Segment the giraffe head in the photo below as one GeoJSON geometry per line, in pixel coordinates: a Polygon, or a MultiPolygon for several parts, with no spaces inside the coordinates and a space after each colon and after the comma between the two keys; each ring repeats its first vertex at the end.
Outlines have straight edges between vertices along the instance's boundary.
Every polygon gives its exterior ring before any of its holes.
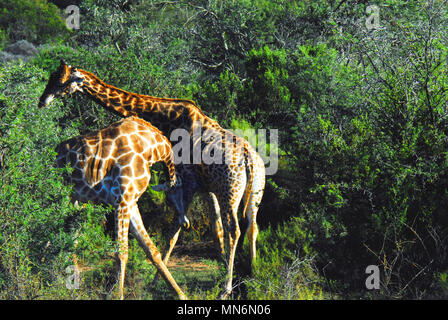
{"type": "Polygon", "coordinates": [[[76,91],[82,91],[82,87],[83,77],[76,68],[66,64],[66,63],[62,58],[60,65],[56,71],[51,74],[49,80],[45,89],[41,97],[40,97],[38,106],[40,107],[47,106],[54,98],[59,97],[63,97],[68,93],[70,94],[76,91]]]}
{"type": "Polygon", "coordinates": [[[168,204],[174,208],[177,215],[179,225],[183,226],[185,229],[189,229],[190,224],[189,220],[186,215],[186,211],[184,203],[184,194],[182,185],[180,182],[180,177],[177,177],[177,183],[175,186],[171,187],[165,183],[152,186],[151,188],[155,191],[165,191],[168,204]]]}

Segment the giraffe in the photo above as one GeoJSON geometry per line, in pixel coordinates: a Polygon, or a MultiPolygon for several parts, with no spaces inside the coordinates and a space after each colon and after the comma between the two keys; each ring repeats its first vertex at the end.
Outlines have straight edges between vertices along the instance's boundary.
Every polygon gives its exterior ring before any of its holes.
{"type": "MultiPolygon", "coordinates": [[[[65,181],[74,185],[71,199],[75,201],[109,204],[115,208],[115,227],[116,237],[119,244],[118,261],[119,298],[124,299],[124,286],[125,272],[128,255],[128,235],[129,227],[148,257],[156,267],[172,290],[182,299],[186,298],[184,294],[161,259],[161,255],[147,233],[142,220],[137,203],[138,199],[146,189],[150,180],[150,167],[157,162],[164,162],[168,169],[170,181],[166,183],[168,189],[181,184],[181,178],[176,178],[173,154],[170,141],[156,128],[149,123],[137,117],[132,116],[121,120],[103,129],[72,138],[59,144],[56,149],[57,154],[56,167],[61,168],[68,166],[74,169],[70,174],[64,173],[65,181]]],[[[177,223],[188,224],[186,217],[177,223]]]]}
{"type": "MultiPolygon", "coordinates": [[[[175,210],[178,216],[182,217],[186,216],[186,212],[194,196],[198,192],[207,192],[191,166],[182,164],[176,165],[176,173],[183,182],[181,185],[169,188],[164,184],[155,185],[150,187],[156,191],[165,191],[167,201],[175,210]]],[[[251,261],[255,260],[256,254],[256,235],[252,232],[257,232],[256,219],[257,210],[256,201],[251,201],[247,199],[242,202],[251,205],[243,213],[243,219],[247,215],[248,228],[247,229],[247,235],[251,256],[251,261]]],[[[214,207],[215,216],[213,217],[215,226],[214,228],[222,255],[224,252],[224,246],[222,238],[223,234],[219,203],[214,193],[210,192],[208,193],[214,207]]],[[[173,225],[170,231],[170,241],[164,256],[163,261],[167,266],[169,258],[176,243],[181,229],[179,225],[173,225]]],[[[260,157],[254,158],[255,164],[258,168],[254,172],[261,172],[264,168],[263,163],[260,157]]],[[[246,193],[244,197],[256,197],[256,193],[246,193]]],[[[258,190],[262,190],[262,186],[254,186],[253,189],[258,190]]],[[[155,283],[158,279],[158,272],[153,280],[155,283]]],[[[257,183],[264,182],[260,179],[256,179],[257,183]]]]}
{"type": "MultiPolygon", "coordinates": [[[[220,299],[225,299],[231,294],[235,251],[241,233],[238,223],[237,215],[240,202],[244,196],[245,201],[243,217],[250,214],[253,222],[248,226],[247,235],[251,238],[250,242],[255,244],[258,232],[258,228],[255,219],[262,196],[265,184],[265,168],[262,160],[256,151],[251,147],[247,141],[220,127],[218,123],[205,115],[199,107],[191,100],[154,97],[129,92],[107,84],[90,72],[68,65],[62,60],[57,70],[51,74],[46,87],[39,101],[39,107],[47,106],[52,100],[78,91],[83,93],[104,107],[124,117],[133,115],[149,121],[167,137],[171,137],[176,129],[182,129],[189,134],[187,143],[194,149],[198,147],[200,152],[208,152],[224,156],[208,164],[202,159],[195,161],[193,152],[193,163],[189,163],[201,183],[202,189],[214,194],[215,209],[224,221],[224,233],[226,235],[227,277],[220,299]],[[209,134],[194,134],[203,130],[209,134]],[[203,136],[209,137],[204,140],[203,136]]],[[[256,258],[255,247],[251,251],[251,261],[256,258]]]]}

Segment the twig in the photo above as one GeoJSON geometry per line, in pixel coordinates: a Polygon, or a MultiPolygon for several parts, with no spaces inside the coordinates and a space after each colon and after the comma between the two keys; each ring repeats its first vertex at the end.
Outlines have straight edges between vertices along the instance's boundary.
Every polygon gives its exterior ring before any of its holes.
{"type": "Polygon", "coordinates": [[[402,294],[411,283],[413,281],[430,265],[432,264],[434,260],[431,260],[428,265],[427,265],[416,274],[400,291],[400,294],[402,294]]]}

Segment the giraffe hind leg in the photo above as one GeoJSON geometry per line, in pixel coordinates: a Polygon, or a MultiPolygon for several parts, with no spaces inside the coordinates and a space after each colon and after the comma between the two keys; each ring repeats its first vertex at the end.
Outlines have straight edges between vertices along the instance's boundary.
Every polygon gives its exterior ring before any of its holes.
{"type": "Polygon", "coordinates": [[[125,274],[126,266],[128,258],[128,242],[129,220],[129,207],[125,205],[121,204],[117,210],[116,215],[116,237],[119,244],[118,260],[119,260],[118,276],[119,286],[119,296],[122,301],[124,298],[124,286],[125,274]]]}
{"type": "Polygon", "coordinates": [[[251,259],[251,263],[252,267],[256,259],[256,242],[259,230],[256,222],[257,218],[258,209],[262,199],[265,185],[265,171],[263,163],[258,156],[257,158],[259,162],[254,173],[253,182],[247,209],[246,216],[248,222],[247,231],[247,237],[249,242],[251,259]]]}
{"type": "Polygon", "coordinates": [[[222,210],[222,216],[225,222],[224,225],[225,233],[227,236],[227,267],[228,269],[226,282],[225,287],[219,298],[222,299],[226,299],[231,293],[233,289],[232,285],[233,283],[233,274],[235,254],[238,243],[241,233],[237,217],[238,207],[242,197],[244,190],[240,189],[238,192],[224,196],[219,198],[220,202],[220,206],[222,210]]]}
{"type": "Polygon", "coordinates": [[[256,220],[258,211],[258,207],[261,201],[262,196],[264,192],[259,190],[251,193],[246,214],[246,218],[248,223],[246,231],[247,236],[250,248],[251,261],[252,267],[256,257],[256,242],[259,230],[257,224],[256,220]]]}

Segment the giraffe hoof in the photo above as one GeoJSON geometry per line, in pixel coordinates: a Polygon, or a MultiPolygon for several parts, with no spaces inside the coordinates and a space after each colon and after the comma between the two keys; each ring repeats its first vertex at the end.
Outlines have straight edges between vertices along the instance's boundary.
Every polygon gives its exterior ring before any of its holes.
{"type": "Polygon", "coordinates": [[[183,294],[179,296],[179,299],[182,300],[188,300],[187,296],[183,294]]]}
{"type": "Polygon", "coordinates": [[[179,221],[179,223],[183,230],[185,231],[189,230],[190,226],[190,223],[188,219],[186,217],[184,221],[179,221]]]}
{"type": "Polygon", "coordinates": [[[226,290],[223,290],[219,296],[219,300],[226,300],[230,295],[231,294],[231,290],[224,289],[226,290]]]}

